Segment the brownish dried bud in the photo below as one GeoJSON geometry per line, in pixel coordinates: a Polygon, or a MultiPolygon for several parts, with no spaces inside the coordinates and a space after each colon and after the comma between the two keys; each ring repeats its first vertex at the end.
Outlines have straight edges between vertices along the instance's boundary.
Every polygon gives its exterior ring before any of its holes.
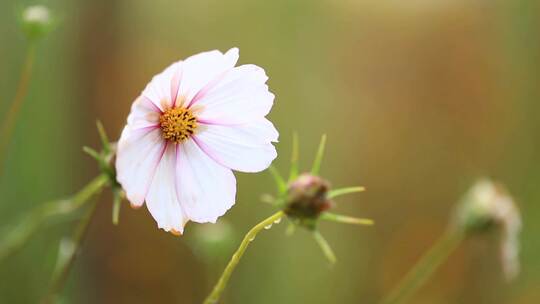
{"type": "Polygon", "coordinates": [[[300,219],[304,224],[311,223],[307,226],[314,226],[316,220],[320,214],[333,206],[333,202],[327,197],[328,192],[330,188],[330,183],[318,176],[316,176],[306,173],[301,175],[289,185],[287,192],[285,212],[289,217],[300,219]]]}

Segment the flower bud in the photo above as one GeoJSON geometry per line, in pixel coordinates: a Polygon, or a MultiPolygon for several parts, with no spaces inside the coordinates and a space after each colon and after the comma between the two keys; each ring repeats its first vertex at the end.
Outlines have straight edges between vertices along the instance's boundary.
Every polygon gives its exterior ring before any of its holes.
{"type": "Polygon", "coordinates": [[[51,15],[50,11],[46,6],[40,5],[34,5],[26,8],[22,13],[21,18],[21,22],[23,30],[28,38],[32,40],[40,38],[45,34],[49,32],[52,27],[53,23],[53,19],[51,15]]]}
{"type": "Polygon", "coordinates": [[[332,207],[333,203],[327,196],[331,185],[325,180],[320,177],[306,173],[301,175],[288,186],[284,212],[289,216],[300,220],[310,228],[314,228],[315,222],[321,213],[332,207]]]}
{"type": "Polygon", "coordinates": [[[514,225],[520,221],[519,212],[513,200],[502,185],[498,184],[486,179],[482,179],[475,183],[471,189],[467,193],[462,200],[458,208],[457,213],[456,224],[466,231],[470,231],[474,232],[487,230],[497,225],[512,223],[514,225]]]}
{"type": "Polygon", "coordinates": [[[502,185],[493,182],[487,179],[482,179],[475,183],[459,204],[454,222],[454,226],[468,234],[475,234],[499,228],[502,234],[501,241],[501,254],[503,267],[505,274],[509,279],[514,277],[519,271],[519,262],[518,258],[519,244],[518,238],[521,228],[521,219],[519,211],[513,199],[502,185]]]}

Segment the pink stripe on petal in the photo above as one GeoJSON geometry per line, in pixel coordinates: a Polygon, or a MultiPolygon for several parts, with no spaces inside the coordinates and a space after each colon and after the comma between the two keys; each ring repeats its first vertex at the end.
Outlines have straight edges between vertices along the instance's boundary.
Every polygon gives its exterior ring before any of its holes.
{"type": "Polygon", "coordinates": [[[183,69],[181,63],[178,63],[178,64],[174,72],[173,76],[171,80],[171,95],[172,107],[175,107],[177,99],[180,86],[180,84],[183,74],[183,69]]]}
{"type": "Polygon", "coordinates": [[[154,125],[149,125],[144,127],[133,129],[134,131],[143,130],[153,130],[160,127],[159,123],[154,125]]]}
{"type": "Polygon", "coordinates": [[[140,136],[141,137],[156,129],[160,127],[160,125],[150,125],[152,126],[147,126],[135,129],[132,129],[131,132],[132,136],[136,136],[136,137],[140,136]]]}
{"type": "Polygon", "coordinates": [[[140,206],[144,203],[147,190],[151,185],[151,181],[154,177],[154,172],[162,157],[165,144],[159,131],[155,129],[153,131],[141,130],[135,133],[126,126],[118,143],[116,160],[115,164],[117,171],[117,181],[122,184],[131,203],[140,206]]]}
{"type": "Polygon", "coordinates": [[[175,180],[174,182],[176,195],[180,204],[180,207],[185,216],[188,217],[188,213],[186,213],[186,211],[184,207],[180,201],[181,195],[180,197],[179,182],[179,175],[181,162],[180,155],[181,144],[176,144],[175,155],[175,172],[174,176],[175,180]]]}
{"type": "Polygon", "coordinates": [[[229,70],[226,70],[218,75],[207,84],[201,89],[196,94],[191,100],[186,108],[190,108],[192,106],[201,99],[221,81],[222,81],[225,76],[229,70]]]}
{"type": "Polygon", "coordinates": [[[231,123],[223,121],[221,121],[217,119],[202,119],[198,118],[197,121],[198,123],[206,125],[212,125],[231,126],[239,126],[247,124],[248,123],[231,123]]]}
{"type": "Polygon", "coordinates": [[[197,121],[199,123],[209,125],[218,125],[220,124],[219,121],[215,120],[203,119],[198,118],[197,121]]]}
{"type": "Polygon", "coordinates": [[[162,113],[162,111],[155,103],[151,101],[148,97],[141,95],[139,98],[141,99],[141,103],[145,105],[148,108],[150,108],[154,110],[155,112],[162,113]]]}
{"type": "Polygon", "coordinates": [[[213,156],[212,158],[225,167],[238,171],[247,172],[258,172],[266,169],[277,155],[277,153],[270,141],[277,140],[277,132],[272,124],[264,118],[258,121],[237,127],[222,126],[216,125],[205,126],[203,130],[197,134],[197,141],[206,154],[213,156]]]}
{"type": "Polygon", "coordinates": [[[217,163],[224,167],[229,168],[230,170],[230,168],[226,166],[220,158],[219,156],[218,156],[214,153],[211,150],[206,144],[195,136],[192,136],[192,138],[196,145],[209,157],[217,163]]]}
{"type": "Polygon", "coordinates": [[[152,166],[153,168],[150,173],[152,177],[151,178],[146,186],[144,193],[145,200],[146,198],[150,189],[151,184],[152,185],[157,169],[167,149],[168,143],[169,142],[165,142],[165,145],[164,143],[161,153],[160,151],[160,155],[155,164],[152,166]]]}

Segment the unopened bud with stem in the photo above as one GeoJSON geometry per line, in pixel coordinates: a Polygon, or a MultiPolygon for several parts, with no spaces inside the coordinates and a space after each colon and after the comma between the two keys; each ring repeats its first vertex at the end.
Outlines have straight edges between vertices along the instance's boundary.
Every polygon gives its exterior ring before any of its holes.
{"type": "Polygon", "coordinates": [[[46,34],[51,31],[54,25],[54,19],[50,11],[46,6],[42,5],[33,5],[29,6],[22,11],[20,18],[21,25],[24,32],[28,39],[35,40],[41,38],[46,34]]]}
{"type": "MultiPolygon", "coordinates": [[[[292,234],[297,226],[305,228],[311,231],[316,241],[329,261],[333,263],[336,259],[334,254],[330,246],[317,229],[318,224],[320,220],[324,220],[349,224],[366,225],[372,225],[373,221],[369,219],[351,217],[328,212],[335,204],[332,199],[347,194],[365,191],[363,187],[350,187],[335,189],[331,189],[330,182],[319,176],[319,173],[325,148],[326,140],[326,136],[323,136],[317,151],[311,170],[305,173],[299,174],[298,162],[298,137],[294,133],[293,140],[293,148],[291,160],[291,169],[286,182],[274,167],[270,167],[270,171],[276,182],[278,192],[278,196],[274,201],[277,206],[283,210],[291,222],[287,230],[287,234],[292,234]]],[[[265,196],[265,201],[269,202],[270,196],[265,196]]]]}
{"type": "Polygon", "coordinates": [[[518,257],[519,247],[519,235],[521,228],[521,219],[519,211],[513,199],[503,185],[494,182],[488,179],[481,179],[474,184],[464,197],[458,206],[453,223],[453,229],[461,229],[466,235],[476,235],[496,230],[501,232],[501,259],[504,272],[507,279],[512,279],[519,273],[519,261],[518,257]]]}

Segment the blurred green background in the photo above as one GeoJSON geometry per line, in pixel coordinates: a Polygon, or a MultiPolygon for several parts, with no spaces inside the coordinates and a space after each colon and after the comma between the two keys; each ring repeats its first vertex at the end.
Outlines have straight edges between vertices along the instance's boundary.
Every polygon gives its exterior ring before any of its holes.
{"type": "MultiPolygon", "coordinates": [[[[476,178],[487,175],[506,183],[522,210],[524,225],[522,237],[522,272],[515,282],[504,282],[495,238],[472,239],[463,244],[414,298],[411,303],[540,303],[540,203],[540,2],[535,0],[425,1],[280,0],[268,1],[233,0],[167,1],[52,0],[38,2],[49,6],[59,19],[58,27],[39,44],[35,69],[0,181],[0,229],[5,229],[32,208],[45,201],[73,193],[98,173],[95,163],[81,152],[82,145],[99,146],[94,121],[101,118],[113,139],[119,136],[130,106],[152,76],[172,62],[205,50],[240,47],[240,64],[254,63],[265,68],[276,100],[270,117],[281,133],[276,166],[283,172],[287,171],[293,130],[300,133],[302,166],[308,169],[321,134],[326,132],[330,140],[321,173],[336,186],[366,185],[368,192],[338,199],[337,212],[375,219],[373,228],[323,223],[322,230],[338,256],[338,263],[331,268],[308,233],[300,231],[291,237],[284,236],[284,223],[262,233],[249,249],[232,278],[223,303],[375,303],[389,291],[445,228],[454,204],[476,178]]],[[[272,212],[272,207],[259,201],[262,193],[273,193],[274,186],[269,174],[238,174],[237,205],[221,219],[231,224],[232,244],[220,248],[219,254],[209,257],[193,246],[204,226],[190,223],[183,238],[159,231],[146,209],[132,210],[124,203],[118,227],[111,225],[111,193],[104,191],[96,214],[62,296],[64,303],[198,303],[204,298],[238,242],[249,227],[272,212]]],[[[57,219],[42,229],[21,251],[0,264],[0,303],[36,303],[47,288],[61,237],[73,228],[73,220],[57,219]]],[[[0,1],[0,112],[2,119],[14,95],[27,44],[17,24],[17,10],[36,1],[0,1]]]]}

